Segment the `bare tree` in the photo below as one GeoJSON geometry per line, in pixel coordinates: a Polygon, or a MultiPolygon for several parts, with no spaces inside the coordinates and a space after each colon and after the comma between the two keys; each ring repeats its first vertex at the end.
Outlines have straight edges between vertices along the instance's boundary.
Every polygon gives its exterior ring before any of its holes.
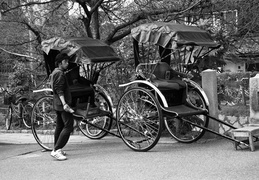
{"type": "Polygon", "coordinates": [[[188,22],[199,26],[212,32],[215,37],[222,45],[222,54],[229,51],[242,53],[243,49],[247,49],[245,43],[237,43],[249,37],[256,45],[258,40],[254,38],[254,34],[258,33],[258,13],[259,6],[257,0],[161,0],[104,0],[48,0],[44,1],[40,0],[20,0],[8,1],[0,0],[2,20],[0,20],[1,24],[12,24],[12,28],[16,25],[20,28],[19,32],[26,34],[19,38],[13,38],[10,34],[11,30],[5,33],[4,40],[0,44],[1,48],[7,48],[8,51],[20,54],[24,54],[35,57],[34,53],[38,54],[36,50],[28,47],[34,47],[38,50],[42,39],[46,39],[53,36],[86,36],[94,38],[101,39],[107,43],[112,44],[120,40],[130,34],[131,29],[141,23],[150,22],[157,20],[164,21],[188,22]]]}
{"type": "Polygon", "coordinates": [[[1,11],[3,16],[8,15],[13,15],[13,20],[23,25],[34,34],[34,40],[40,43],[43,37],[48,35],[52,25],[60,25],[57,27],[62,29],[71,25],[70,30],[75,30],[82,29],[82,24],[85,31],[80,33],[87,36],[99,39],[102,39],[109,44],[117,41],[126,36],[130,33],[130,29],[143,20],[151,20],[155,15],[167,14],[171,16],[171,19],[183,14],[188,10],[192,9],[201,5],[202,0],[196,1],[189,0],[181,1],[172,1],[166,0],[162,1],[140,0],[136,0],[127,5],[127,0],[54,0],[44,1],[36,0],[32,1],[24,0],[18,0],[10,6],[7,4],[1,11]],[[109,33],[105,32],[103,28],[101,27],[103,24],[109,26],[109,33]],[[19,12],[19,18],[16,19],[13,12],[19,12]]]}

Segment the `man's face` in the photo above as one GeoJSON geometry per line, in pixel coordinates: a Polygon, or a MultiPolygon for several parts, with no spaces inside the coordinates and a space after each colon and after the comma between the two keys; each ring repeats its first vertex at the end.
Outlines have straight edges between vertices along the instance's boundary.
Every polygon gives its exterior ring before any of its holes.
{"type": "Polygon", "coordinates": [[[65,59],[66,60],[62,60],[60,64],[61,68],[65,70],[66,69],[67,69],[69,62],[68,64],[69,60],[65,59]]]}

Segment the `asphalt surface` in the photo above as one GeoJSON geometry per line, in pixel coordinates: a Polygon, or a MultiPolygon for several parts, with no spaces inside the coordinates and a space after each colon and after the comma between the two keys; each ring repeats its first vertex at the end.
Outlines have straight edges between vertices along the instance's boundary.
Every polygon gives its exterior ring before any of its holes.
{"type": "Polygon", "coordinates": [[[254,180],[259,178],[259,146],[256,142],[256,151],[252,152],[247,148],[235,150],[231,141],[223,139],[203,139],[197,143],[185,144],[179,143],[168,137],[162,137],[158,144],[151,150],[147,152],[135,152],[130,149],[118,138],[110,136],[104,138],[100,140],[91,140],[82,135],[72,135],[67,145],[64,149],[67,153],[68,160],[61,162],[54,159],[50,156],[50,152],[43,152],[39,145],[35,141],[31,133],[12,133],[0,132],[0,179],[15,179],[19,180],[24,179],[28,180],[33,179],[60,179],[65,180],[69,179],[110,180],[158,180],[162,179],[177,180],[242,180],[254,180]]]}

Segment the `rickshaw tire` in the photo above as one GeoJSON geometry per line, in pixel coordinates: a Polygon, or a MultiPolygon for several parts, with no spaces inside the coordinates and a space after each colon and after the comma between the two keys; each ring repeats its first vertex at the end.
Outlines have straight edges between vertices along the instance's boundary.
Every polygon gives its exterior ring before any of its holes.
{"type": "MultiPolygon", "coordinates": [[[[89,138],[89,139],[98,140],[96,139],[101,139],[107,135],[108,133],[108,132],[96,129],[98,130],[96,131],[101,131],[96,135],[90,134],[90,130],[87,128],[91,127],[91,125],[86,123],[84,124],[86,125],[85,128],[87,129],[84,129],[80,126],[82,122],[82,121],[78,123],[78,127],[82,134],[89,138]]],[[[108,108],[112,115],[112,107],[110,102],[104,93],[103,93],[99,91],[100,92],[95,92],[96,94],[98,93],[106,102],[108,106],[108,108]]],[[[108,131],[110,131],[111,128],[113,123],[113,118],[111,117],[107,117],[108,121],[106,123],[105,121],[104,127],[101,127],[108,131]]],[[[103,115],[102,117],[104,117],[103,115]]]]}
{"type": "MultiPolygon", "coordinates": [[[[116,119],[117,119],[117,123],[118,131],[122,139],[126,145],[134,151],[143,152],[149,151],[151,149],[157,144],[161,136],[163,129],[164,120],[162,115],[162,111],[161,109],[158,101],[153,94],[144,88],[140,87],[132,87],[134,88],[130,88],[125,92],[124,92],[120,99],[118,103],[116,119]],[[145,147],[141,147],[138,143],[143,141],[144,142],[147,137],[142,137],[145,139],[141,140],[138,140],[138,138],[141,139],[144,132],[139,132],[135,130],[146,130],[144,129],[143,128],[143,124],[145,125],[145,123],[142,124],[142,125],[134,127],[131,127],[125,124],[128,122],[123,122],[126,121],[135,121],[133,124],[137,125],[142,123],[144,119],[144,117],[142,121],[140,117],[139,123],[138,121],[133,118],[126,117],[126,119],[124,120],[123,117],[120,117],[120,107],[123,102],[123,98],[129,93],[133,91],[140,91],[150,97],[153,102],[146,105],[152,105],[152,109],[153,109],[155,104],[157,111],[157,115],[159,124],[157,132],[154,134],[157,136],[150,135],[151,138],[152,136],[153,141],[148,143],[149,144],[145,147]],[[122,126],[129,127],[129,131],[131,130],[136,131],[135,133],[141,137],[136,137],[137,140],[132,140],[129,138],[134,138],[134,131],[132,136],[131,134],[130,136],[130,131],[129,133],[123,129],[121,128],[120,124],[122,124],[122,126]],[[125,137],[127,134],[127,132],[129,137],[125,137]]],[[[134,98],[130,99],[134,101],[134,98]]],[[[148,118],[149,117],[145,117],[147,120],[148,118]]],[[[156,123],[151,122],[154,124],[156,123]]],[[[139,108],[134,108],[137,109],[139,108]]]]}
{"type": "MultiPolygon", "coordinates": [[[[194,142],[198,140],[205,134],[205,130],[203,129],[201,129],[201,131],[198,135],[191,139],[187,139],[186,137],[188,136],[183,135],[183,138],[179,138],[180,135],[176,135],[178,134],[175,132],[173,132],[172,128],[170,128],[168,124],[169,121],[166,121],[165,119],[165,125],[168,131],[173,138],[179,142],[184,143],[190,143],[194,142]]],[[[193,91],[195,91],[201,98],[206,109],[208,110],[208,107],[207,106],[204,98],[198,89],[194,88],[193,91]]],[[[203,121],[205,121],[203,125],[203,127],[208,127],[209,122],[209,118],[205,115],[204,116],[205,120],[203,121]]],[[[191,124],[187,123],[186,126],[191,124]]]]}
{"type": "MultiPolygon", "coordinates": [[[[49,98],[48,102],[54,103],[53,102],[53,96],[51,95],[45,95],[37,100],[33,106],[31,116],[31,127],[32,133],[36,141],[43,149],[47,151],[51,151],[53,149],[54,145],[54,132],[56,124],[56,118],[52,119],[52,121],[48,121],[47,124],[48,127],[52,127],[52,129],[45,129],[47,128],[43,126],[39,126],[41,125],[41,118],[43,119],[47,118],[47,121],[49,116],[47,117],[44,116],[46,114],[44,113],[42,118],[40,115],[39,117],[35,116],[35,112],[39,111],[38,104],[40,102],[44,100],[45,99],[49,98]],[[44,136],[48,136],[47,138],[44,136]]],[[[53,111],[54,113],[53,104],[51,104],[49,110],[53,111]]]]}

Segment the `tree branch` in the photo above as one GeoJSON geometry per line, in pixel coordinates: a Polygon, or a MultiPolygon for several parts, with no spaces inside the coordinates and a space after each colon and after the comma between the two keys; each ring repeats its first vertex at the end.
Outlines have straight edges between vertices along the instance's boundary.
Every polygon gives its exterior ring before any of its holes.
{"type": "Polygon", "coordinates": [[[104,0],[100,0],[92,7],[90,8],[92,8],[90,12],[91,14],[99,8],[97,7],[100,7],[104,0]]]}
{"type": "Polygon", "coordinates": [[[40,32],[35,29],[28,23],[24,21],[22,22],[21,23],[27,26],[27,28],[35,34],[37,42],[40,44],[41,44],[42,40],[40,34],[40,32]]]}
{"type": "Polygon", "coordinates": [[[106,43],[110,44],[117,41],[120,38],[122,38],[130,34],[130,30],[127,30],[121,34],[115,37],[114,37],[116,33],[120,30],[137,22],[143,19],[153,19],[149,16],[163,14],[167,12],[171,13],[172,16],[172,12],[175,16],[181,14],[182,14],[192,9],[198,5],[203,1],[201,0],[200,0],[194,4],[186,9],[179,12],[176,11],[178,10],[173,9],[169,11],[167,10],[160,10],[149,12],[145,12],[143,11],[138,14],[133,15],[131,20],[122,24],[121,24],[115,28],[113,30],[110,34],[106,39],[105,42],[108,42],[106,43]]]}
{"type": "Polygon", "coordinates": [[[25,57],[31,59],[36,60],[38,59],[31,56],[26,55],[13,52],[11,52],[7,50],[0,47],[1,50],[9,54],[11,54],[16,56],[25,57]]]}
{"type": "Polygon", "coordinates": [[[1,10],[1,13],[4,14],[13,10],[23,7],[35,5],[42,5],[50,3],[60,1],[64,1],[62,0],[48,0],[50,1],[40,2],[31,2],[20,5],[10,8],[6,10],[1,10]]]}
{"type": "Polygon", "coordinates": [[[135,14],[135,18],[133,14],[133,18],[131,20],[120,25],[115,28],[114,29],[106,39],[106,42],[114,42],[116,41],[112,40],[115,34],[120,30],[124,28],[137,22],[142,19],[146,19],[147,17],[146,13],[142,12],[142,13],[137,15],[137,17],[135,14]]]}
{"type": "Polygon", "coordinates": [[[129,30],[126,30],[122,33],[118,35],[113,37],[114,38],[108,39],[104,42],[108,44],[109,45],[110,45],[115,42],[125,37],[131,33],[131,29],[127,29],[129,30]]]}

